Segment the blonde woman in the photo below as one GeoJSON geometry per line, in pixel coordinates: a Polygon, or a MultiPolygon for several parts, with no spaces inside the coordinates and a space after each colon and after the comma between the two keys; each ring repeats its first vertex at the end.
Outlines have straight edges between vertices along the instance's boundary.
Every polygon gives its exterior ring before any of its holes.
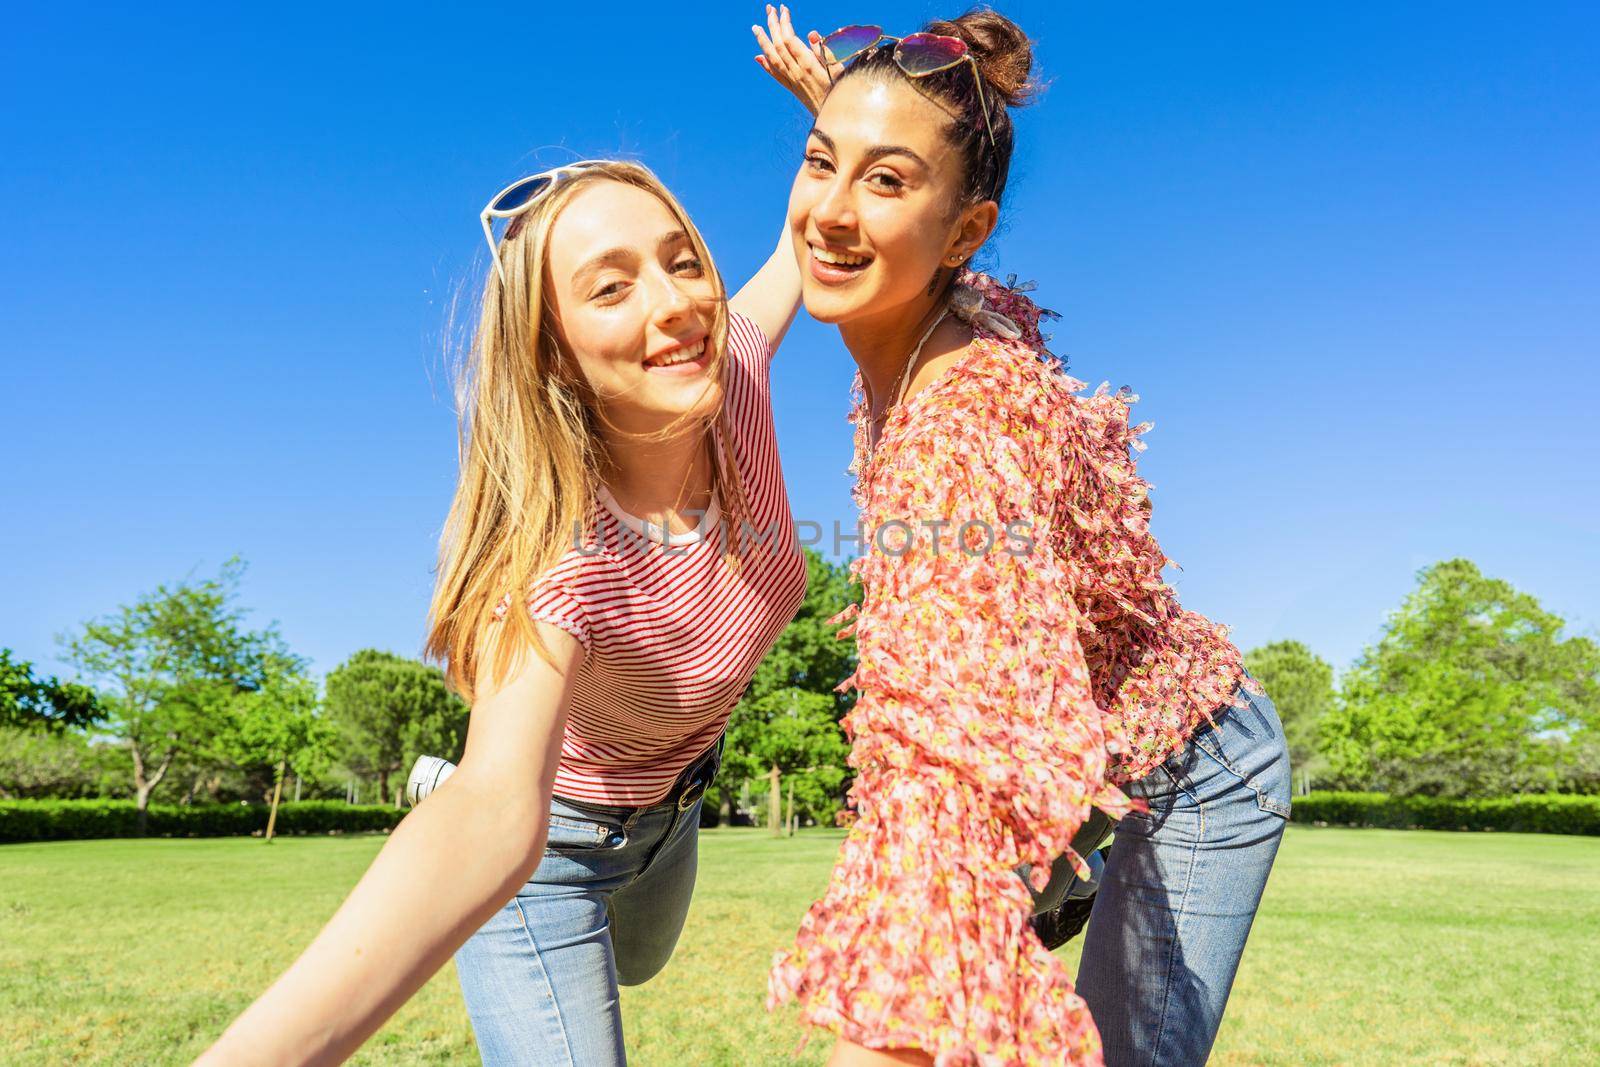
{"type": "Polygon", "coordinates": [[[443,539],[427,644],[473,709],[460,768],[401,823],[337,913],[295,963],[201,1057],[204,1063],[339,1063],[453,954],[484,1062],[601,1067],[625,1062],[616,987],[648,980],[671,956],[693,889],[701,793],[716,769],[726,715],[804,595],[805,572],[780,474],[768,387],[768,361],[799,303],[795,257],[783,246],[730,302],[688,214],[651,173],[637,164],[601,161],[561,168],[507,187],[483,213],[494,254],[461,402],[461,476],[443,539]],[[494,217],[512,220],[498,246],[488,228],[494,217]]]}

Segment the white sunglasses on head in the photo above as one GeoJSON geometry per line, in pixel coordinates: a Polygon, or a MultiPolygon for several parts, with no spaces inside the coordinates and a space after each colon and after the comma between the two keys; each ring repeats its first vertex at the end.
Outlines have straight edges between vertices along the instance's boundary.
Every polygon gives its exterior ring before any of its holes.
{"type": "Polygon", "coordinates": [[[517,180],[503,189],[491,199],[480,215],[483,230],[502,283],[508,283],[492,228],[492,220],[515,218],[530,209],[563,180],[592,167],[613,162],[609,160],[584,160],[561,166],[517,180]]]}

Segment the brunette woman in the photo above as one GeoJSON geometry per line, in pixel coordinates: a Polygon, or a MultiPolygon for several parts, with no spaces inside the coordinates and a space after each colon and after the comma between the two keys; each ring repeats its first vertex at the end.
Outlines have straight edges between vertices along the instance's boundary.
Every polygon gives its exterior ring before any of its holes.
{"type": "Polygon", "coordinates": [[[898,37],[861,26],[800,42],[782,8],[757,32],[763,66],[816,114],[790,196],[789,225],[809,313],[837,327],[859,368],[853,400],[856,488],[870,547],[852,565],[865,596],[850,628],[859,643],[858,700],[846,721],[853,745],[855,821],[828,889],[771,975],[771,1001],[798,1000],[805,1019],[839,1034],[832,1064],[1202,1064],[1209,1053],[1289,809],[1288,756],[1276,712],[1222,626],[1182,607],[1161,574],[1167,559],[1149,530],[1148,488],[1133,464],[1146,425],[1130,426],[1131,393],[1084,389],[1044,347],[1037,308],[1023,290],[965,268],[995,230],[1016,138],[1010,112],[1027,97],[1032,60],[1027,36],[1006,17],[984,9],[898,37]],[[1089,923],[1077,989],[1031,928],[1029,914],[1053,893],[1045,875],[1095,805],[1122,818],[1089,923]]]}

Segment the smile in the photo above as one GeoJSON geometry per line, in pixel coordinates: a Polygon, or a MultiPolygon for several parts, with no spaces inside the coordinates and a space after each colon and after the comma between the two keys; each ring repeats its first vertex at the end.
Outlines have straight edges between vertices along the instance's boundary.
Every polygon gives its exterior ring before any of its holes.
{"type": "Polygon", "coordinates": [[[706,340],[704,336],[696,341],[647,357],[642,364],[649,369],[659,369],[685,367],[692,364],[697,367],[701,364],[706,348],[706,340]]]}
{"type": "Polygon", "coordinates": [[[869,262],[871,257],[863,255],[835,252],[816,246],[810,246],[813,256],[822,262],[837,266],[851,267],[862,266],[869,262]]]}
{"type": "Polygon", "coordinates": [[[872,261],[872,256],[831,250],[819,246],[808,244],[810,252],[809,262],[810,272],[815,279],[826,284],[836,284],[850,280],[859,275],[872,261]]]}

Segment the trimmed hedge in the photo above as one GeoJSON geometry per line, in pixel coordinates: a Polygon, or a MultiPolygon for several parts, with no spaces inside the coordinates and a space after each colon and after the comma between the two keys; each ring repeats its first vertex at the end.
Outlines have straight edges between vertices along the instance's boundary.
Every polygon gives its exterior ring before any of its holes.
{"type": "Polygon", "coordinates": [[[1378,828],[1521,832],[1600,836],[1600,795],[1538,794],[1482,799],[1459,799],[1428,797],[1400,798],[1381,793],[1315,792],[1292,799],[1292,820],[1296,822],[1378,828]]]}
{"type": "MultiPolygon", "coordinates": [[[[1295,822],[1357,827],[1545,833],[1600,836],[1600,796],[1541,794],[1485,799],[1401,798],[1379,793],[1315,792],[1292,799],[1292,818],[1295,822]]],[[[137,810],[130,800],[0,800],[0,842],[139,837],[137,810]]],[[[266,804],[149,806],[147,837],[243,836],[264,833],[269,809],[266,804]]],[[[406,813],[384,805],[350,805],[340,801],[305,801],[280,805],[276,835],[389,831],[406,813]]]]}
{"type": "MultiPolygon", "coordinates": [[[[69,800],[41,799],[0,801],[0,842],[139,837],[136,804],[127,800],[69,800]]],[[[187,806],[156,804],[149,806],[146,837],[206,837],[263,834],[268,821],[268,804],[220,804],[187,806]]],[[[389,831],[407,812],[382,805],[352,805],[336,800],[280,804],[274,835],[389,831]]]]}

